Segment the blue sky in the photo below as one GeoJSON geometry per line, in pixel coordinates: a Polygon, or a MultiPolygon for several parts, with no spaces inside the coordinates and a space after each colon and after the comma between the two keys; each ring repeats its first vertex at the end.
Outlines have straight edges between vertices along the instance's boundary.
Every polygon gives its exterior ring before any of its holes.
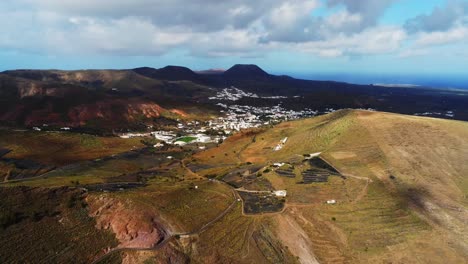
{"type": "Polygon", "coordinates": [[[130,68],[142,66],[161,67],[168,65],[183,65],[196,70],[212,68],[227,68],[236,63],[254,63],[271,72],[324,73],[344,72],[357,73],[462,74],[468,67],[468,1],[460,0],[311,0],[259,0],[255,1],[239,0],[226,1],[206,0],[80,0],[5,0],[0,3],[0,21],[2,28],[0,35],[0,70],[27,68],[51,69],[130,68]]]}

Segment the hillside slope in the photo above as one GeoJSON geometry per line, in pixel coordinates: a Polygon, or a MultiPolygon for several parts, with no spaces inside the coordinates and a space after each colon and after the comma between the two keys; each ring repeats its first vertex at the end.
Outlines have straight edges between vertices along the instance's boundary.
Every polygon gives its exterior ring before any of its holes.
{"type": "Polygon", "coordinates": [[[291,243],[286,236],[281,236],[281,231],[285,226],[298,225],[307,236],[307,242],[295,245],[308,247],[321,263],[385,263],[389,261],[396,263],[462,263],[468,260],[468,230],[466,224],[468,220],[468,165],[466,161],[468,154],[468,123],[377,112],[343,110],[320,117],[284,123],[262,132],[246,133],[230,138],[219,147],[196,155],[197,162],[214,166],[250,163],[265,165],[275,162],[290,162],[294,164],[296,177],[292,179],[278,176],[275,172],[265,171],[263,176],[269,180],[275,189],[286,189],[288,193],[285,211],[273,219],[283,243],[291,248],[291,243]],[[322,152],[321,157],[337,168],[346,179],[331,178],[328,183],[301,184],[300,171],[305,170],[304,165],[294,160],[302,160],[303,154],[322,152]],[[287,137],[287,142],[281,150],[273,151],[274,146],[287,137]],[[325,200],[336,199],[337,205],[326,205],[325,200]]]}
{"type": "Polygon", "coordinates": [[[129,128],[140,129],[157,122],[160,117],[180,118],[184,117],[197,116],[201,110],[210,111],[209,107],[195,102],[201,98],[205,98],[213,93],[209,87],[182,80],[172,81],[149,78],[130,70],[90,70],[70,71],[48,70],[19,70],[3,72],[0,76],[0,122],[7,126],[38,126],[45,124],[57,126],[82,127],[103,130],[125,129],[129,128]],[[186,116],[178,115],[185,112],[186,116]]]}
{"type": "Polygon", "coordinates": [[[247,97],[242,98],[235,104],[253,106],[276,106],[280,103],[285,109],[301,110],[308,108],[323,112],[330,108],[337,109],[350,108],[371,109],[408,114],[418,114],[462,120],[468,120],[466,108],[468,97],[466,91],[440,90],[425,88],[383,87],[371,85],[359,85],[329,81],[300,80],[287,76],[278,76],[270,74],[255,65],[238,65],[217,74],[199,74],[187,68],[178,66],[169,66],[159,69],[146,67],[126,70],[76,70],[72,71],[52,70],[13,70],[0,72],[0,125],[11,127],[28,127],[49,124],[107,131],[133,129],[140,130],[148,125],[156,125],[161,116],[176,119],[185,117],[176,113],[186,112],[186,117],[193,119],[206,117],[205,113],[209,112],[211,116],[219,115],[218,101],[209,99],[221,89],[234,86],[246,92],[250,92],[270,99],[247,97]]]}
{"type": "Polygon", "coordinates": [[[193,151],[196,145],[164,150],[144,149],[114,155],[137,146],[137,140],[110,139],[60,133],[3,132],[4,159],[26,159],[50,165],[67,165],[44,176],[2,183],[1,194],[11,197],[4,206],[6,214],[1,215],[0,235],[10,243],[0,249],[0,258],[8,260],[11,248],[18,247],[37,256],[66,261],[72,254],[82,254],[83,261],[101,259],[109,262],[140,263],[147,261],[165,263],[380,263],[466,263],[468,259],[468,178],[468,122],[463,122],[368,111],[344,110],[317,117],[281,123],[275,126],[241,131],[228,138],[221,144],[203,151],[193,151]],[[68,237],[80,237],[84,234],[71,226],[61,226],[61,216],[66,216],[76,224],[82,215],[85,232],[91,232],[99,247],[92,249],[83,244],[76,248],[62,248],[72,242],[68,237]],[[63,231],[68,236],[48,244],[23,244],[22,233],[31,231],[36,239],[49,238],[42,233],[51,225],[53,236],[63,231]],[[81,191],[86,198],[83,207],[67,207],[68,193],[81,191]],[[41,210],[40,203],[27,204],[36,192],[47,202],[63,201],[41,210]],[[315,169],[332,172],[322,181],[306,181],[315,169]],[[287,190],[286,197],[274,197],[273,190],[287,190]],[[320,153],[319,158],[306,159],[312,153],[320,153]],[[16,204],[15,199],[29,193],[16,204]],[[54,254],[58,250],[64,250],[65,254],[54,254]],[[285,163],[277,168],[272,163],[285,163]]]}

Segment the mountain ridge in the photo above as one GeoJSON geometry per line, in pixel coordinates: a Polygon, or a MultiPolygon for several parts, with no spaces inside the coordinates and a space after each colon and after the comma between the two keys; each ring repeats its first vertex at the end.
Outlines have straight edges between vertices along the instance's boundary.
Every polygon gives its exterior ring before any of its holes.
{"type": "MultiPolygon", "coordinates": [[[[70,109],[97,109],[102,102],[118,102],[116,109],[132,107],[141,108],[126,102],[151,102],[165,109],[191,109],[198,113],[217,109],[216,105],[219,101],[209,99],[224,88],[235,87],[249,93],[257,94],[260,98],[241,98],[237,103],[242,105],[271,107],[281,104],[288,109],[298,110],[307,108],[324,112],[327,109],[360,108],[407,114],[419,114],[463,120],[468,120],[466,108],[468,104],[468,92],[460,91],[430,89],[422,87],[384,87],[372,85],[361,85],[330,81],[319,81],[296,79],[290,76],[269,74],[258,66],[253,64],[236,64],[227,70],[213,74],[206,74],[195,72],[184,66],[168,66],[157,69],[149,67],[143,67],[126,70],[77,70],[73,71],[51,70],[11,70],[0,73],[0,123],[24,126],[24,120],[30,120],[27,124],[42,124],[51,119],[63,124],[69,124],[67,117],[70,109]]],[[[82,124],[81,120],[72,123],[82,124]]]]}

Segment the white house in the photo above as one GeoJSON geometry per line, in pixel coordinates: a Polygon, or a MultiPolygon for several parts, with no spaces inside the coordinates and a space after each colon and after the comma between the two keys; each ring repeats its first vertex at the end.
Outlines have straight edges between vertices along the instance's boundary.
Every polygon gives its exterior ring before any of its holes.
{"type": "Polygon", "coordinates": [[[286,197],[287,195],[287,191],[285,190],[276,190],[278,191],[274,191],[275,196],[280,197],[286,197]]]}
{"type": "Polygon", "coordinates": [[[329,200],[328,199],[327,204],[336,204],[336,200],[329,200]]]}

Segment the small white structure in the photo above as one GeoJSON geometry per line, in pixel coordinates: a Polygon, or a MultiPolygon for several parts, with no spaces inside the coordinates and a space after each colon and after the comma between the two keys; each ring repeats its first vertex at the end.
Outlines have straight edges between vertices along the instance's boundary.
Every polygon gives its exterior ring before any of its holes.
{"type": "Polygon", "coordinates": [[[274,148],[274,151],[278,151],[282,149],[283,145],[279,144],[274,148]]]}
{"type": "Polygon", "coordinates": [[[276,167],[281,167],[286,164],[284,163],[274,163],[273,166],[276,167]]]}
{"type": "Polygon", "coordinates": [[[195,141],[201,143],[207,143],[212,141],[211,137],[208,136],[203,134],[199,134],[195,135],[196,139],[195,141]]]}
{"type": "Polygon", "coordinates": [[[130,138],[139,137],[145,137],[151,135],[148,133],[126,133],[122,134],[118,137],[126,139],[130,138]]]}
{"type": "Polygon", "coordinates": [[[41,131],[42,130],[38,127],[33,127],[33,130],[37,131],[41,131]]]}
{"type": "Polygon", "coordinates": [[[305,157],[305,159],[311,159],[317,157],[321,155],[321,152],[316,152],[318,153],[313,153],[308,155],[308,156],[305,157]]]}
{"type": "Polygon", "coordinates": [[[153,146],[156,148],[160,148],[164,146],[164,144],[160,143],[158,143],[153,146]]]}
{"type": "Polygon", "coordinates": [[[275,196],[280,197],[286,197],[287,195],[287,191],[285,190],[276,190],[278,191],[274,191],[275,196]]]}
{"type": "Polygon", "coordinates": [[[187,145],[187,142],[181,141],[177,141],[172,144],[179,146],[183,146],[187,145]]]}
{"type": "Polygon", "coordinates": [[[173,157],[171,156],[167,156],[167,159],[173,159],[173,157]]]}
{"type": "Polygon", "coordinates": [[[176,136],[175,134],[170,132],[164,131],[156,131],[149,133],[152,135],[157,139],[165,142],[168,143],[173,140],[176,136]]]}
{"type": "Polygon", "coordinates": [[[206,148],[206,146],[199,146],[200,151],[201,150],[205,150],[206,148]]]}
{"type": "Polygon", "coordinates": [[[327,204],[336,204],[336,200],[329,200],[328,199],[327,204]]]}
{"type": "Polygon", "coordinates": [[[193,187],[196,189],[200,188],[196,185],[196,186],[193,187]]]}
{"type": "Polygon", "coordinates": [[[285,137],[285,138],[281,140],[279,144],[274,148],[274,151],[278,151],[282,149],[287,141],[288,139],[288,137],[285,137]]]}

